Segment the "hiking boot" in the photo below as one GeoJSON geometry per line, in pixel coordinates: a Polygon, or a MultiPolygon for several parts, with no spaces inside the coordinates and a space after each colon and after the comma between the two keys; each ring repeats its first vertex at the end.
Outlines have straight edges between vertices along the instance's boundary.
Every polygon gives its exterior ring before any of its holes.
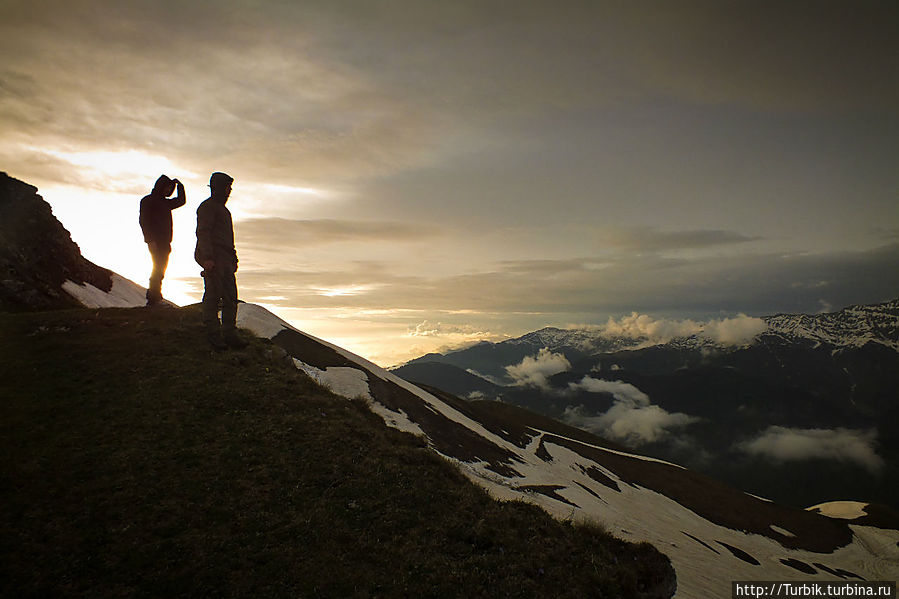
{"type": "Polygon", "coordinates": [[[148,289],[146,293],[146,306],[151,307],[156,306],[162,304],[163,298],[161,292],[156,291],[148,289]]]}
{"type": "Polygon", "coordinates": [[[230,331],[224,334],[224,341],[227,346],[234,349],[242,349],[248,346],[250,344],[238,335],[235,331],[230,331]]]}
{"type": "Polygon", "coordinates": [[[223,339],[221,333],[217,332],[211,332],[207,334],[207,340],[212,348],[217,351],[223,351],[227,350],[228,346],[223,339]]]}

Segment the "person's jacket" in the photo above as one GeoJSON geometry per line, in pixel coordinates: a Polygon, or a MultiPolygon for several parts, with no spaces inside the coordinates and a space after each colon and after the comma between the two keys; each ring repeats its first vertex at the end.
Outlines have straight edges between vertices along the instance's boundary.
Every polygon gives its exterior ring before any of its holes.
{"type": "Polygon", "coordinates": [[[144,241],[148,243],[153,242],[170,244],[173,237],[173,228],[172,211],[186,204],[186,199],[180,194],[174,198],[167,198],[151,194],[141,199],[140,206],[139,222],[144,236],[144,241]]]}
{"type": "Polygon", "coordinates": [[[209,198],[200,204],[197,210],[197,243],[195,253],[195,261],[202,266],[204,262],[211,260],[217,262],[232,261],[235,266],[238,261],[234,242],[233,227],[231,214],[222,201],[214,198],[209,198]]]}

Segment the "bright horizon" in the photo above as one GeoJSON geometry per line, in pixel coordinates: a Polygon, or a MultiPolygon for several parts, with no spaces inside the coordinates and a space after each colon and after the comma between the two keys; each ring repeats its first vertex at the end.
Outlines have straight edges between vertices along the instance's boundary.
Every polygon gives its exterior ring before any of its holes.
{"type": "Polygon", "coordinates": [[[162,292],[178,304],[199,301],[203,286],[193,256],[196,206],[207,197],[209,173],[221,169],[235,178],[231,201],[240,265],[238,280],[242,300],[264,305],[299,328],[385,366],[483,340],[499,341],[547,326],[596,325],[637,312],[659,318],[704,320],[789,312],[817,312],[899,296],[899,8],[889,3],[708,3],[522,2],[509,9],[493,2],[425,3],[215,3],[215,10],[171,2],[8,2],[0,7],[0,49],[9,60],[0,70],[0,170],[36,186],[87,258],[146,287],[151,264],[137,224],[138,202],[162,172],[185,182],[188,203],[174,212],[175,240],[162,292]]]}

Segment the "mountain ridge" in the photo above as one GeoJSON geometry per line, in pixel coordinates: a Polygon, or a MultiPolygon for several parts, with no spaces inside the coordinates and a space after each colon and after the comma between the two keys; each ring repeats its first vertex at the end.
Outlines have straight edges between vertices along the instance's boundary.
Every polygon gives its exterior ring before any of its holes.
{"type": "Polygon", "coordinates": [[[860,347],[871,341],[899,351],[899,298],[882,303],[861,305],[851,305],[838,311],[813,315],[796,315],[780,314],[764,318],[769,328],[768,334],[780,334],[827,344],[839,348],[848,346],[860,347]]]}
{"type": "Polygon", "coordinates": [[[557,327],[545,327],[514,338],[495,343],[483,341],[474,346],[444,353],[432,353],[410,360],[396,368],[416,363],[449,361],[453,355],[475,349],[500,346],[522,346],[539,349],[544,347],[552,351],[572,349],[585,355],[637,349],[669,344],[679,347],[713,347],[719,350],[735,349],[752,343],[762,336],[781,336],[789,339],[831,344],[836,349],[844,347],[860,347],[869,342],[880,344],[899,352],[899,298],[872,304],[853,304],[837,311],[816,314],[782,313],[758,318],[765,323],[765,329],[744,342],[732,344],[716,342],[700,334],[675,335],[654,341],[647,337],[605,333],[602,326],[561,328],[557,327]]]}

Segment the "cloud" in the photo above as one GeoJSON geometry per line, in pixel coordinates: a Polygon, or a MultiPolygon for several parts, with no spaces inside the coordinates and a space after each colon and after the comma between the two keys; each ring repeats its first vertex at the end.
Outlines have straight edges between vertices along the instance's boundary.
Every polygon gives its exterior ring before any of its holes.
{"type": "Polygon", "coordinates": [[[635,447],[645,444],[664,440],[670,436],[673,429],[682,428],[700,419],[681,413],[669,413],[659,406],[653,405],[636,408],[616,403],[606,412],[599,416],[589,416],[583,411],[582,406],[566,408],[563,418],[568,423],[611,439],[620,441],[635,447]]]}
{"type": "Polygon", "coordinates": [[[332,243],[385,241],[390,242],[401,242],[418,241],[430,238],[437,234],[437,227],[392,221],[360,221],[331,219],[299,220],[280,218],[255,218],[241,221],[236,226],[236,235],[242,244],[276,248],[280,251],[332,243]]]}
{"type": "Polygon", "coordinates": [[[408,332],[409,336],[438,337],[452,335],[465,335],[483,338],[494,337],[491,333],[481,330],[474,326],[462,324],[463,325],[448,324],[440,322],[435,323],[424,319],[408,332]]]}
{"type": "Polygon", "coordinates": [[[739,345],[747,342],[767,329],[767,324],[761,319],[741,314],[736,317],[708,321],[705,325],[701,334],[710,338],[714,341],[727,345],[739,345]]]}
{"type": "Polygon", "coordinates": [[[273,5],[250,8],[236,2],[221,2],[212,11],[161,1],[151,11],[137,3],[87,2],[78,5],[48,2],[25,12],[14,7],[0,8],[0,52],[17,59],[0,69],[0,131],[7,145],[14,142],[25,163],[41,158],[27,155],[29,147],[86,151],[102,148],[111,151],[134,149],[164,154],[181,167],[200,172],[215,170],[252,174],[257,180],[272,182],[337,181],[382,174],[430,163],[441,151],[446,126],[430,107],[410,94],[399,94],[365,70],[327,50],[330,36],[340,25],[313,18],[314,9],[292,11],[273,5]]]}
{"type": "Polygon", "coordinates": [[[506,367],[506,371],[513,380],[515,385],[522,386],[531,386],[544,389],[549,389],[548,377],[571,369],[571,364],[563,354],[551,352],[548,348],[542,348],[535,356],[526,356],[519,364],[506,367]]]}
{"type": "MultiPolygon", "coordinates": [[[[509,339],[510,335],[493,332],[483,327],[475,326],[464,322],[456,324],[424,320],[408,327],[405,337],[428,340],[432,345],[431,351],[444,354],[449,352],[462,350],[483,342],[499,342],[509,339]]],[[[468,371],[482,378],[488,378],[483,375],[474,371],[468,371]]],[[[499,384],[505,384],[492,379],[490,381],[499,384]]]]}
{"type": "Polygon", "coordinates": [[[474,369],[466,369],[466,372],[483,379],[498,386],[506,386],[506,381],[504,381],[500,378],[487,374],[481,373],[474,369]]]}
{"type": "Polygon", "coordinates": [[[568,406],[562,418],[570,424],[608,438],[621,441],[633,446],[665,440],[671,435],[672,430],[682,428],[701,419],[682,413],[670,413],[659,406],[651,404],[649,396],[631,384],[620,381],[607,381],[586,376],[578,383],[570,383],[570,389],[597,393],[601,392],[613,394],[614,403],[605,413],[598,415],[590,415],[583,406],[568,406]]]}
{"type": "Polygon", "coordinates": [[[644,407],[650,405],[650,397],[634,386],[619,380],[613,381],[609,381],[586,376],[578,383],[570,383],[569,386],[572,390],[582,390],[593,393],[611,393],[617,402],[634,407],[644,407]]]}
{"type": "MultiPolygon", "coordinates": [[[[757,106],[804,107],[860,105],[895,108],[899,94],[894,63],[896,12],[860,6],[850,15],[832,8],[743,11],[700,3],[675,8],[660,4],[650,11],[621,4],[575,3],[561,11],[542,2],[520,2],[512,13],[477,1],[455,2],[450,6],[419,2],[339,3],[217,2],[215,6],[167,1],[145,3],[86,0],[79,2],[4,3],[0,11],[0,53],[11,58],[0,73],[0,128],[50,143],[97,144],[107,148],[161,149],[197,171],[213,160],[252,171],[265,180],[378,176],[429,164],[455,150],[453,141],[462,138],[486,145],[481,126],[514,115],[556,114],[560,108],[614,105],[625,99],[672,97],[707,103],[739,102],[757,106]]],[[[677,247],[738,242],[750,238],[710,230],[704,237],[657,236],[654,242],[677,247]]]]}
{"type": "Polygon", "coordinates": [[[659,406],[651,404],[650,397],[631,384],[620,381],[608,381],[586,376],[578,383],[570,383],[570,389],[597,393],[601,392],[613,394],[614,403],[605,413],[598,415],[589,415],[583,406],[569,406],[565,411],[563,418],[566,422],[597,434],[635,446],[663,440],[669,437],[673,429],[682,428],[700,419],[683,413],[670,413],[659,406]]]}
{"type": "Polygon", "coordinates": [[[647,339],[652,342],[662,342],[679,337],[686,337],[698,334],[703,330],[700,323],[690,320],[659,320],[649,315],[633,312],[629,315],[616,320],[610,317],[605,325],[599,328],[607,335],[613,337],[617,336],[635,339],[647,339]]]}
{"type": "MultiPolygon", "coordinates": [[[[528,260],[478,266],[480,271],[429,280],[427,285],[402,296],[411,298],[425,290],[454,308],[562,313],[645,313],[660,312],[707,315],[711,312],[767,314],[816,311],[822,298],[834,306],[890,300],[899,286],[899,243],[868,250],[801,254],[744,253],[732,256],[697,256],[688,260],[665,258],[658,255],[528,260]],[[822,281],[832,281],[826,289],[793,285],[797,281],[822,281]]],[[[654,323],[645,319],[627,324],[638,329],[651,326],[659,338],[701,332],[701,321],[686,320],[654,323]]],[[[722,339],[732,338],[720,326],[711,328],[722,339]]]]}
{"type": "Polygon", "coordinates": [[[647,50],[634,57],[648,83],[680,97],[711,103],[737,102],[766,109],[819,110],[860,106],[894,109],[899,98],[899,86],[896,82],[896,65],[886,58],[895,52],[895,29],[899,23],[899,12],[891,5],[874,2],[860,2],[858,11],[848,15],[840,3],[779,3],[762,6],[699,2],[676,5],[662,2],[649,11],[635,7],[623,15],[624,20],[637,28],[647,45],[647,50]],[[840,89],[833,89],[833,81],[841,81],[840,89]]]}
{"type": "Polygon", "coordinates": [[[760,240],[761,237],[748,236],[731,231],[717,230],[698,230],[664,231],[651,227],[635,227],[627,228],[607,229],[598,235],[600,245],[615,248],[620,250],[639,251],[650,251],[655,252],[669,250],[694,249],[745,243],[760,240]]]}
{"type": "Polygon", "coordinates": [[[857,430],[841,428],[833,429],[802,429],[777,426],[771,426],[753,439],[737,444],[737,449],[751,455],[763,456],[779,461],[797,461],[813,459],[825,459],[856,463],[874,473],[878,472],[884,465],[884,460],[874,451],[877,435],[876,430],[857,430]]]}
{"type": "MultiPolygon", "coordinates": [[[[786,257],[765,255],[741,256],[722,261],[702,259],[667,267],[656,260],[603,261],[588,259],[545,260],[504,265],[483,264],[464,253],[466,247],[453,244],[452,237],[414,246],[421,259],[408,260],[407,241],[388,245],[389,253],[381,244],[366,248],[367,260],[358,260],[358,251],[341,254],[339,244],[290,251],[272,247],[270,253],[255,259],[251,251],[245,250],[237,222],[238,250],[242,263],[240,285],[248,300],[257,288],[260,295],[283,294],[298,306],[323,303],[308,289],[365,285],[373,289],[364,295],[344,298],[344,305],[369,309],[411,309],[429,312],[467,311],[506,315],[507,321],[518,323],[520,334],[540,327],[539,321],[555,324],[599,322],[599,330],[658,341],[705,331],[709,338],[724,343],[737,343],[761,328],[761,322],[753,316],[718,319],[664,318],[653,313],[697,314],[706,318],[711,313],[747,314],[815,313],[823,301],[835,307],[890,300],[899,288],[899,244],[868,251],[786,257]],[[790,287],[796,279],[835,281],[825,290],[790,287]],[[440,262],[442,256],[453,256],[453,264],[440,262]],[[628,314],[610,319],[608,314],[628,314]]],[[[417,321],[436,318],[426,313],[417,321]]]]}
{"type": "Polygon", "coordinates": [[[694,336],[705,337],[715,342],[727,345],[739,345],[747,342],[767,329],[766,323],[761,319],[741,314],[736,317],[698,322],[688,319],[683,320],[657,319],[648,315],[634,312],[629,316],[616,320],[610,317],[606,325],[598,328],[608,336],[616,336],[647,340],[648,343],[662,343],[677,338],[694,336]]]}
{"type": "Polygon", "coordinates": [[[886,227],[879,226],[875,227],[871,227],[870,232],[872,237],[880,239],[886,242],[894,242],[899,241],[899,227],[886,227]]]}

